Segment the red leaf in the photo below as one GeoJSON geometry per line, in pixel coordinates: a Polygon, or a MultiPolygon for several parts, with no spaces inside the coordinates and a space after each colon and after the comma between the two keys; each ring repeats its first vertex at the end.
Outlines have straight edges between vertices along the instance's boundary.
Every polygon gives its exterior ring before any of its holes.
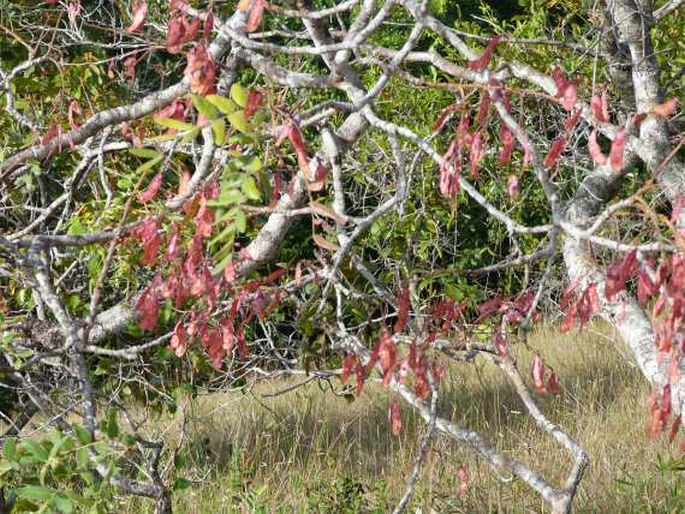
{"type": "Polygon", "coordinates": [[[643,113],[639,113],[632,116],[631,120],[636,130],[638,130],[642,122],[647,118],[647,114],[643,113]]]}
{"type": "Polygon", "coordinates": [[[155,197],[161,186],[162,182],[162,173],[160,170],[151,181],[147,188],[143,191],[139,193],[137,197],[140,202],[144,204],[151,200],[155,197]]]}
{"type": "Polygon", "coordinates": [[[54,124],[50,124],[46,132],[40,141],[40,145],[45,145],[53,139],[59,134],[61,134],[61,128],[54,124]]]}
{"type": "Polygon", "coordinates": [[[488,65],[493,55],[496,46],[502,37],[496,34],[489,42],[486,48],[479,58],[468,62],[468,68],[476,71],[481,71],[485,69],[488,65]]]}
{"type": "Polygon", "coordinates": [[[493,343],[498,355],[503,358],[508,358],[509,356],[507,341],[504,333],[500,330],[496,330],[493,337],[493,343]]]}
{"type": "Polygon", "coordinates": [[[232,351],[236,341],[235,333],[235,329],[233,323],[226,317],[220,324],[221,330],[222,342],[222,346],[226,354],[230,354],[232,351]]]}
{"type": "Polygon", "coordinates": [[[547,381],[547,386],[550,393],[555,395],[559,393],[559,386],[554,372],[553,371],[547,381]]]}
{"type": "MultiPolygon", "coordinates": [[[[670,415],[672,407],[671,400],[671,388],[670,384],[666,384],[660,393],[654,392],[650,395],[649,402],[651,413],[651,420],[648,432],[649,436],[653,437],[663,432],[669,415],[670,415]]],[[[675,420],[673,425],[676,425],[675,420]]],[[[676,432],[678,427],[676,426],[676,432]]],[[[673,432],[673,426],[671,430],[673,432]]]]}
{"type": "Polygon", "coordinates": [[[224,277],[227,283],[230,284],[234,282],[237,276],[237,273],[234,261],[232,259],[224,269],[224,277]]]}
{"type": "Polygon", "coordinates": [[[392,432],[395,436],[399,436],[401,432],[402,427],[402,423],[400,407],[398,401],[393,401],[390,406],[389,412],[389,416],[391,424],[392,432]]]}
{"type": "Polygon", "coordinates": [[[459,174],[454,166],[443,166],[440,181],[440,191],[442,195],[448,198],[456,198],[460,190],[459,179],[459,174]]]}
{"type": "Polygon", "coordinates": [[[675,113],[677,105],[677,101],[675,97],[674,97],[661,104],[657,105],[652,108],[650,112],[655,115],[662,117],[669,117],[675,113]]]}
{"type": "Polygon", "coordinates": [[[609,122],[608,103],[606,93],[607,92],[603,91],[600,96],[593,96],[591,100],[591,108],[593,116],[600,122],[604,123],[609,122]]]}
{"type": "Polygon", "coordinates": [[[565,127],[568,131],[569,130],[573,129],[577,124],[582,114],[582,110],[578,109],[576,112],[565,121],[565,127]]]}
{"type": "Polygon", "coordinates": [[[457,136],[456,141],[457,145],[457,149],[460,150],[471,144],[471,136],[469,132],[470,120],[469,116],[465,113],[460,120],[457,129],[457,136]]]}
{"type": "Polygon", "coordinates": [[[253,0],[252,5],[246,26],[247,33],[253,32],[258,28],[262,21],[263,16],[266,3],[265,0],[253,0]]]}
{"type": "Polygon", "coordinates": [[[545,364],[543,360],[538,353],[536,354],[532,366],[531,374],[533,381],[535,389],[538,393],[543,394],[547,394],[544,377],[545,373],[545,364]]]}
{"type": "Polygon", "coordinates": [[[180,247],[180,236],[178,226],[175,224],[171,235],[169,238],[167,245],[167,250],[165,256],[168,261],[172,261],[179,255],[180,247]]]}
{"type": "Polygon", "coordinates": [[[504,123],[500,123],[500,138],[503,144],[502,148],[499,155],[499,161],[501,165],[505,165],[509,163],[515,144],[514,136],[512,132],[508,129],[504,123]]]}
{"type": "Polygon", "coordinates": [[[578,305],[576,302],[567,309],[567,311],[564,320],[561,325],[560,330],[563,334],[564,333],[568,332],[573,326],[575,322],[578,315],[578,305]]]}
{"type": "Polygon", "coordinates": [[[549,168],[555,165],[566,146],[567,142],[565,136],[561,136],[556,139],[552,145],[550,150],[545,159],[543,164],[545,168],[549,168]]]}
{"type": "Polygon", "coordinates": [[[246,360],[249,358],[249,348],[245,339],[244,330],[240,329],[237,335],[237,343],[238,353],[241,359],[246,360]]]}
{"type": "Polygon", "coordinates": [[[170,104],[155,113],[153,117],[156,119],[163,118],[170,118],[183,121],[186,118],[188,109],[185,101],[180,99],[176,99],[170,104]]]}
{"type": "Polygon", "coordinates": [[[437,133],[440,131],[448,119],[450,114],[454,112],[458,108],[460,104],[458,103],[453,103],[444,108],[438,117],[433,126],[433,132],[437,133]]]}
{"type": "Polygon", "coordinates": [[[620,172],[623,167],[623,155],[627,142],[627,131],[624,129],[620,129],[616,134],[610,150],[609,158],[612,168],[615,172],[620,172]]]}
{"type": "Polygon", "coordinates": [[[495,312],[499,311],[499,310],[502,305],[503,301],[502,297],[499,294],[491,299],[486,301],[478,306],[479,314],[477,318],[474,322],[474,324],[477,324],[485,319],[495,312]]]}
{"type": "Polygon", "coordinates": [[[397,361],[397,349],[392,337],[388,332],[384,326],[381,331],[379,344],[378,345],[378,352],[379,360],[383,376],[383,381],[384,385],[388,385],[392,377],[392,373],[396,367],[397,361]]]}
{"type": "Polygon", "coordinates": [[[133,81],[135,78],[135,68],[138,61],[137,57],[135,55],[131,55],[123,61],[123,65],[124,75],[125,76],[133,81]]]}
{"type": "Polygon", "coordinates": [[[225,353],[223,346],[223,339],[221,331],[219,328],[208,328],[205,326],[200,331],[200,339],[203,345],[207,350],[210,359],[210,363],[215,370],[220,370],[225,353]]]}
{"type": "Polygon", "coordinates": [[[146,0],[141,0],[133,2],[132,13],[132,22],[130,26],[125,31],[129,33],[134,33],[140,30],[144,26],[146,22],[147,12],[147,4],[146,0]]]}
{"type": "Polygon", "coordinates": [[[596,287],[596,283],[591,283],[586,289],[583,294],[583,300],[588,308],[589,316],[595,315],[600,313],[601,309],[599,298],[596,287]]]}
{"type": "Polygon", "coordinates": [[[564,76],[563,71],[557,65],[552,74],[554,80],[556,84],[557,88],[556,98],[560,98],[562,97],[568,82],[564,76]]]}
{"type": "Polygon", "coordinates": [[[203,32],[203,38],[207,43],[211,36],[214,24],[214,17],[211,11],[207,13],[204,21],[203,32]]]}
{"type": "Polygon", "coordinates": [[[508,180],[507,188],[509,194],[512,199],[517,199],[520,193],[519,188],[519,183],[518,178],[515,174],[511,174],[508,180]]]}
{"type": "Polygon", "coordinates": [[[254,113],[260,108],[263,102],[263,96],[260,92],[254,91],[249,91],[246,104],[244,111],[245,118],[247,119],[251,118],[254,113]]]}
{"type": "Polygon", "coordinates": [[[296,124],[289,119],[284,126],[276,142],[276,147],[287,137],[295,149],[298,160],[298,165],[301,172],[307,180],[314,179],[315,181],[315,177],[310,177],[309,160],[305,144],[302,138],[302,134],[296,124]]]}
{"type": "Polygon", "coordinates": [[[637,265],[636,250],[633,250],[622,259],[618,259],[613,262],[607,267],[606,273],[605,296],[611,301],[616,294],[625,288],[626,280],[637,272],[637,265]]]}
{"type": "Polygon", "coordinates": [[[567,111],[572,111],[578,98],[576,87],[572,82],[569,82],[564,91],[563,96],[563,105],[567,111]]]}
{"type": "Polygon", "coordinates": [[[397,294],[397,302],[398,306],[397,311],[397,319],[393,329],[395,334],[402,332],[406,326],[408,320],[410,304],[409,289],[406,287],[402,287],[397,294]]]}
{"type": "Polygon", "coordinates": [[[166,43],[166,47],[169,52],[174,54],[182,52],[182,46],[193,40],[196,36],[199,30],[200,24],[199,18],[195,18],[189,23],[184,13],[176,13],[169,21],[166,43]]]}
{"type": "Polygon", "coordinates": [[[529,141],[524,141],[522,144],[524,153],[523,158],[522,167],[524,168],[530,164],[532,157],[532,146],[529,141]]]}
{"type": "Polygon", "coordinates": [[[414,389],[417,396],[422,399],[426,399],[430,394],[430,388],[427,377],[427,364],[425,356],[421,356],[413,370],[414,374],[414,389]]]}
{"type": "Polygon", "coordinates": [[[597,165],[601,166],[605,165],[607,161],[607,157],[603,153],[596,139],[597,135],[597,131],[593,130],[590,135],[588,141],[588,150],[590,155],[592,159],[597,165]]]}
{"type": "Polygon", "coordinates": [[[200,200],[200,206],[195,217],[196,227],[196,234],[204,238],[211,236],[214,219],[214,211],[207,207],[206,199],[203,195],[200,200]]]}
{"type": "Polygon", "coordinates": [[[638,277],[637,292],[638,304],[643,308],[645,307],[650,297],[656,293],[659,289],[657,285],[653,283],[647,270],[643,268],[640,272],[638,277]]]}
{"type": "Polygon", "coordinates": [[[473,136],[472,139],[470,151],[470,170],[475,179],[477,180],[481,177],[478,171],[478,166],[485,154],[483,135],[482,135],[481,131],[477,131],[473,136]]]}
{"type": "Polygon", "coordinates": [[[170,0],[169,5],[169,13],[173,13],[177,11],[183,12],[190,7],[188,0],[170,0]]]}
{"type": "Polygon", "coordinates": [[[73,26],[76,22],[76,17],[80,14],[81,10],[81,4],[80,0],[71,1],[67,4],[67,8],[68,18],[73,26]]]}
{"type": "Polygon", "coordinates": [[[664,420],[671,412],[672,407],[671,398],[671,384],[666,384],[663,388],[662,392],[661,409],[661,413],[664,420]]]}
{"type": "Polygon", "coordinates": [[[577,291],[578,287],[578,283],[579,282],[575,281],[570,284],[566,291],[564,293],[562,297],[561,306],[562,309],[566,309],[569,305],[570,306],[573,300],[576,296],[577,291]]]}
{"type": "Polygon", "coordinates": [[[68,112],[68,120],[70,125],[72,129],[76,129],[78,127],[78,123],[76,122],[76,118],[82,116],[82,111],[77,101],[76,100],[72,100],[69,105],[68,112]]]}
{"type": "Polygon", "coordinates": [[[139,314],[139,325],[142,330],[151,331],[155,329],[159,316],[159,293],[157,288],[153,281],[145,290],[140,297],[136,304],[136,310],[139,314]]]}
{"type": "Polygon", "coordinates": [[[568,81],[559,67],[556,67],[553,72],[553,77],[557,86],[557,92],[555,96],[557,99],[561,99],[565,109],[569,111],[572,111],[576,102],[578,97],[576,87],[574,81],[568,81]]]}
{"type": "Polygon", "coordinates": [[[655,391],[650,396],[648,402],[651,413],[651,417],[650,424],[648,428],[648,437],[654,437],[659,434],[663,431],[664,425],[663,420],[661,416],[661,410],[659,404],[659,400],[655,391]]]}
{"type": "Polygon", "coordinates": [[[158,222],[153,218],[149,218],[140,225],[134,228],[131,232],[132,236],[140,241],[143,248],[143,256],[140,261],[142,265],[154,265],[156,261],[158,251],[161,245],[161,238],[159,232],[158,222]]]}
{"type": "Polygon", "coordinates": [[[187,347],[187,332],[185,327],[183,321],[179,321],[174,328],[174,332],[171,338],[170,343],[170,347],[175,353],[177,357],[181,357],[185,354],[187,347]]]}
{"type": "Polygon", "coordinates": [[[216,93],[215,81],[216,77],[216,67],[212,57],[204,43],[199,43],[190,51],[186,54],[187,64],[184,74],[190,79],[190,91],[202,96],[216,93]]]}
{"type": "Polygon", "coordinates": [[[186,282],[179,269],[174,267],[164,282],[162,290],[162,296],[165,298],[172,299],[174,303],[174,307],[178,309],[181,307],[188,296],[189,292],[186,282]]]}
{"type": "Polygon", "coordinates": [[[345,357],[343,363],[341,377],[341,383],[346,384],[353,369],[356,363],[356,359],[354,353],[348,353],[345,357]]]}
{"type": "Polygon", "coordinates": [[[481,100],[477,117],[477,123],[482,127],[486,121],[489,113],[490,101],[490,94],[484,91],[481,95],[481,100]]]}

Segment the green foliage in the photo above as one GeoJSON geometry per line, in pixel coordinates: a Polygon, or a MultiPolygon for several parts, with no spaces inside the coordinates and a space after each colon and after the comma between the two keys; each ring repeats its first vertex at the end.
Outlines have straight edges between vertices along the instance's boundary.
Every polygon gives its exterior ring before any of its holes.
{"type": "MultiPolygon", "coordinates": [[[[105,441],[93,441],[88,431],[77,425],[72,425],[73,435],[56,432],[49,436],[38,440],[27,438],[17,439],[11,436],[5,440],[0,459],[0,483],[4,483],[4,493],[11,512],[58,512],[66,514],[79,511],[94,513],[112,512],[117,506],[115,491],[109,480],[119,472],[118,461],[121,455],[105,441]],[[103,480],[95,470],[96,465],[106,470],[103,480]]],[[[116,422],[116,412],[112,412],[105,423],[108,436],[114,439],[120,436],[116,422]]]]}
{"type": "Polygon", "coordinates": [[[350,475],[346,475],[334,480],[318,480],[307,487],[307,508],[313,512],[332,514],[336,513],[353,514],[360,512],[375,514],[380,514],[387,511],[388,506],[376,497],[384,498],[385,482],[379,481],[370,487],[357,477],[350,475]]]}

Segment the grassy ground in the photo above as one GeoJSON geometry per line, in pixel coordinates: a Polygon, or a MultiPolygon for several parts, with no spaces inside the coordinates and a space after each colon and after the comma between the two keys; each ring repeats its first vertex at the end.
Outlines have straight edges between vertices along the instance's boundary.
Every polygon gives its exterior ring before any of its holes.
{"type": "MultiPolygon", "coordinates": [[[[293,380],[261,387],[249,395],[230,393],[201,398],[188,406],[186,420],[189,436],[181,449],[179,461],[189,477],[199,482],[177,495],[177,513],[260,512],[387,512],[402,493],[424,425],[403,408],[404,428],[400,438],[390,434],[387,418],[388,396],[384,390],[369,387],[363,396],[352,403],[313,383],[275,397],[261,396],[291,386],[293,380]]],[[[616,351],[609,337],[589,331],[562,336],[551,330],[540,330],[530,341],[531,347],[539,349],[559,377],[562,392],[558,397],[540,399],[544,411],[579,441],[589,454],[592,462],[579,490],[575,505],[575,512],[685,512],[685,471],[665,471],[659,462],[680,458],[676,448],[663,440],[648,440],[645,434],[647,388],[637,372],[616,351]]],[[[441,384],[443,415],[483,433],[504,452],[523,459],[559,484],[571,463],[564,451],[545,437],[522,411],[522,406],[503,379],[488,365],[477,363],[455,366],[441,384]]],[[[434,512],[544,512],[545,504],[521,481],[500,481],[474,453],[439,437],[434,443],[415,493],[411,511],[434,512]],[[470,477],[468,489],[460,494],[457,469],[467,467],[470,477]]],[[[521,364],[526,367],[532,352],[521,347],[517,350],[521,364]]],[[[130,513],[142,512],[138,501],[127,508],[130,513]]],[[[168,426],[170,440],[177,429],[168,426]]]]}

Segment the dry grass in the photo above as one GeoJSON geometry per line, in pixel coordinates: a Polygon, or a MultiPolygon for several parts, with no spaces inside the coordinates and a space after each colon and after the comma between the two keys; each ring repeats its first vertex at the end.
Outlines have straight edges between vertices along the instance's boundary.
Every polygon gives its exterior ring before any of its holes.
{"type": "MultiPolygon", "coordinates": [[[[399,438],[390,434],[387,419],[388,397],[384,389],[369,387],[363,396],[351,403],[312,383],[284,395],[264,399],[265,386],[251,394],[229,393],[196,399],[188,409],[190,437],[183,450],[186,474],[203,479],[177,496],[177,513],[249,512],[387,512],[402,492],[424,424],[404,410],[404,431],[399,438]]],[[[648,440],[645,434],[647,388],[638,374],[615,350],[606,337],[589,331],[562,336],[552,330],[541,330],[530,340],[530,346],[540,351],[559,376],[562,393],[557,397],[540,399],[545,413],[568,430],[590,454],[591,465],[581,485],[575,505],[575,512],[685,512],[683,472],[659,470],[659,458],[678,458],[677,451],[663,440],[648,440]]],[[[564,452],[540,432],[522,410],[520,402],[494,368],[478,363],[452,367],[442,384],[442,414],[489,437],[502,451],[525,460],[559,483],[571,463],[564,452]]],[[[412,505],[437,512],[543,512],[545,506],[529,488],[518,481],[502,482],[470,451],[440,437],[434,442],[412,505]],[[459,495],[457,469],[463,465],[470,471],[470,484],[467,493],[459,495]]],[[[531,357],[531,351],[520,346],[518,354],[524,370],[531,357]]],[[[291,381],[269,385],[271,391],[285,388],[291,381]]],[[[127,512],[141,512],[138,501],[127,512]]]]}

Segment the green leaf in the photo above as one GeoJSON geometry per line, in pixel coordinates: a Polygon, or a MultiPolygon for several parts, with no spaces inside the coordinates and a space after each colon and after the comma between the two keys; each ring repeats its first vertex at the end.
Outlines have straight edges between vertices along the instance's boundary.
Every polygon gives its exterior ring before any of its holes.
{"type": "Polygon", "coordinates": [[[83,427],[79,425],[73,425],[74,433],[75,431],[76,436],[80,443],[86,445],[92,443],[92,437],[90,433],[83,427]]]}
{"type": "Polygon", "coordinates": [[[185,132],[186,131],[190,131],[196,128],[195,125],[178,120],[171,118],[158,118],[153,120],[158,124],[164,127],[173,129],[185,132]]]}
{"type": "Polygon", "coordinates": [[[98,441],[93,444],[93,447],[98,455],[105,455],[109,453],[110,452],[110,448],[108,444],[104,441],[98,441]]]}
{"type": "Polygon", "coordinates": [[[192,141],[197,138],[200,132],[200,127],[196,127],[192,130],[191,130],[185,134],[181,140],[181,144],[186,143],[192,141]]]}
{"type": "Polygon", "coordinates": [[[244,133],[242,134],[235,134],[229,138],[229,143],[233,144],[242,145],[256,144],[259,142],[259,138],[255,134],[251,133],[244,133]]]}
{"type": "Polygon", "coordinates": [[[186,489],[192,485],[192,483],[190,480],[180,477],[178,477],[174,482],[172,489],[174,492],[179,491],[185,490],[186,489]]]}
{"type": "Polygon", "coordinates": [[[158,164],[164,159],[164,155],[159,155],[159,156],[148,161],[143,164],[136,169],[134,173],[137,175],[141,175],[158,164]]]}
{"type": "Polygon", "coordinates": [[[177,135],[168,133],[169,134],[163,134],[152,137],[149,138],[149,141],[154,142],[164,142],[174,140],[176,139],[177,135]]]}
{"type": "Polygon", "coordinates": [[[10,461],[15,460],[16,456],[16,437],[8,437],[4,443],[3,450],[3,454],[4,458],[10,461]]]}
{"type": "Polygon", "coordinates": [[[27,439],[22,442],[22,446],[37,459],[42,462],[46,462],[49,458],[49,454],[46,448],[39,444],[33,441],[27,439]]]}
{"type": "Polygon", "coordinates": [[[229,114],[239,109],[239,106],[234,102],[228,98],[223,97],[218,95],[208,95],[205,99],[212,103],[215,106],[224,114],[229,114]]]}
{"type": "Polygon", "coordinates": [[[217,275],[223,272],[223,271],[228,265],[232,260],[233,256],[233,252],[229,252],[227,256],[225,257],[218,263],[216,265],[213,269],[212,272],[213,275],[217,275]]]}
{"type": "Polygon", "coordinates": [[[212,129],[214,137],[214,141],[216,145],[220,146],[224,144],[226,136],[226,127],[224,119],[217,119],[212,122],[212,129]]]}
{"type": "Polygon", "coordinates": [[[249,128],[246,120],[244,115],[244,111],[240,110],[241,111],[236,111],[228,115],[227,118],[231,125],[238,130],[242,132],[249,132],[249,128]]]}
{"type": "Polygon", "coordinates": [[[237,159],[242,169],[249,172],[256,173],[260,172],[263,168],[261,160],[256,156],[243,156],[237,159]]]}
{"type": "Polygon", "coordinates": [[[214,105],[210,101],[203,97],[191,93],[191,98],[194,105],[200,114],[205,118],[209,120],[212,120],[219,117],[220,113],[214,105]]]}
{"type": "Polygon", "coordinates": [[[48,459],[50,461],[57,456],[62,447],[70,440],[69,436],[59,436],[54,442],[49,454],[48,459]]]}
{"type": "Polygon", "coordinates": [[[14,463],[6,461],[0,461],[0,477],[1,477],[6,473],[13,470],[18,469],[18,466],[14,463]]]}
{"type": "Polygon", "coordinates": [[[230,95],[231,97],[239,106],[244,108],[247,104],[248,96],[248,91],[239,84],[238,83],[234,83],[231,88],[230,95]]]}
{"type": "Polygon", "coordinates": [[[84,469],[88,469],[90,462],[89,454],[87,448],[81,447],[76,450],[75,455],[77,464],[79,468],[84,469]]]}
{"type": "Polygon", "coordinates": [[[241,187],[242,191],[244,192],[248,199],[257,201],[261,200],[261,193],[254,178],[248,175],[243,181],[241,187]]]}
{"type": "Polygon", "coordinates": [[[236,228],[234,224],[230,223],[217,235],[212,238],[210,242],[213,244],[224,241],[230,236],[230,239],[233,240],[236,228]]]}
{"type": "Polygon", "coordinates": [[[221,193],[218,198],[212,199],[207,201],[207,205],[211,207],[217,207],[230,205],[235,204],[243,203],[245,199],[244,195],[238,190],[234,189],[230,189],[221,193]]]}
{"type": "Polygon", "coordinates": [[[32,500],[41,500],[43,501],[51,499],[53,494],[53,490],[49,488],[41,486],[35,485],[29,485],[15,489],[15,492],[18,497],[27,499],[32,500]]]}
{"type": "Polygon", "coordinates": [[[110,408],[108,412],[107,419],[107,425],[106,432],[108,436],[113,439],[117,438],[119,434],[119,429],[117,421],[117,412],[114,408],[110,408]]]}
{"type": "Polygon", "coordinates": [[[218,251],[213,254],[213,259],[216,261],[223,261],[225,257],[233,254],[234,244],[234,234],[233,237],[229,237],[227,241],[218,251]]]}
{"type": "Polygon", "coordinates": [[[147,159],[155,158],[161,155],[158,151],[152,149],[146,148],[131,148],[127,151],[133,155],[139,157],[147,159]]]}
{"type": "Polygon", "coordinates": [[[63,513],[68,514],[73,513],[74,507],[70,499],[60,493],[59,493],[53,497],[53,502],[55,506],[59,511],[63,513]]]}
{"type": "Polygon", "coordinates": [[[247,228],[247,218],[245,214],[242,210],[238,210],[235,215],[234,221],[236,228],[239,233],[244,233],[247,228]]]}

